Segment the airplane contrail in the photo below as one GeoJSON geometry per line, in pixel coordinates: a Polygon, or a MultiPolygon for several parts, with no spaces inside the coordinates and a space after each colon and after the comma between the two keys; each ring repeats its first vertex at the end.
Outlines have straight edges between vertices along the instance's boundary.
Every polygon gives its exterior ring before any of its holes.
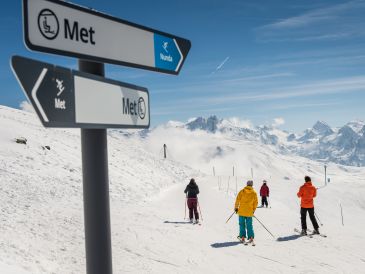
{"type": "Polygon", "coordinates": [[[221,69],[224,65],[229,59],[230,57],[229,56],[225,58],[224,61],[215,69],[217,70],[221,69]]]}

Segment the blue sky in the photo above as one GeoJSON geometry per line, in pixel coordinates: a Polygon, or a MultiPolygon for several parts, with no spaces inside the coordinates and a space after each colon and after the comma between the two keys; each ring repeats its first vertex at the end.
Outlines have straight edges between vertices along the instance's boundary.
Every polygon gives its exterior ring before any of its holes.
{"type": "MultiPolygon", "coordinates": [[[[89,7],[123,19],[189,39],[192,43],[192,47],[180,74],[176,76],[113,65],[106,65],[106,77],[146,87],[150,90],[151,110],[151,126],[174,120],[185,121],[191,117],[215,115],[221,118],[237,117],[243,120],[249,120],[254,124],[272,124],[275,118],[280,118],[282,129],[300,131],[311,126],[318,120],[324,120],[332,126],[340,126],[351,120],[365,118],[365,16],[365,0],[335,1],[306,0],[301,1],[285,0],[248,1],[236,0],[220,1],[216,0],[154,1],[141,0],[121,1],[74,0],[73,3],[89,7]]],[[[19,108],[20,103],[26,99],[10,69],[9,62],[10,56],[16,54],[76,69],[77,59],[28,51],[23,44],[21,0],[2,2],[0,29],[3,38],[0,47],[0,104],[19,108]]]]}

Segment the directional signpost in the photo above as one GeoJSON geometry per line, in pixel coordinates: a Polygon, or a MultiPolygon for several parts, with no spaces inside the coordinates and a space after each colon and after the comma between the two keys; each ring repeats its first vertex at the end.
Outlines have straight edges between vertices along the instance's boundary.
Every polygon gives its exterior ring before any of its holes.
{"type": "Polygon", "coordinates": [[[148,128],[150,123],[149,112],[149,100],[148,89],[108,79],[95,75],[72,70],[18,56],[14,56],[10,62],[21,86],[34,107],[40,119],[45,127],[90,128],[148,128]]]}
{"type": "Polygon", "coordinates": [[[118,64],[172,74],[178,74],[191,47],[190,41],[182,38],[123,20],[66,2],[51,0],[23,0],[24,26],[25,43],[29,49],[39,51],[64,55],[101,62],[118,64]]]}
{"type": "Polygon", "coordinates": [[[56,0],[23,0],[24,41],[27,47],[32,50],[69,56],[79,58],[79,71],[72,70],[18,56],[12,57],[11,65],[16,76],[26,95],[32,104],[45,127],[60,127],[81,128],[85,237],[87,274],[112,274],[112,264],[110,222],[108,164],[106,128],[148,128],[150,124],[149,92],[146,88],[104,78],[104,62],[139,68],[176,75],[180,72],[191,46],[190,41],[176,36],[136,24],[67,2],[56,0]]]}

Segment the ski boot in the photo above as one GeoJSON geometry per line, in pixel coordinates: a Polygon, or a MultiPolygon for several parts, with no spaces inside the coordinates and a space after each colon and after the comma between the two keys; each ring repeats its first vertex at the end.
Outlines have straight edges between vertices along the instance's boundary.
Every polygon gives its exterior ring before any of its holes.
{"type": "Polygon", "coordinates": [[[250,245],[255,246],[255,243],[253,238],[252,237],[248,240],[247,244],[252,244],[250,245]]]}

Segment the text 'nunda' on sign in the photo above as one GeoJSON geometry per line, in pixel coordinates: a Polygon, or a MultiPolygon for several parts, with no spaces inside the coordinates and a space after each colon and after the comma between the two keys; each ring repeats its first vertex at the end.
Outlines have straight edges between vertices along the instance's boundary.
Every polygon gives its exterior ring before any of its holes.
{"type": "Polygon", "coordinates": [[[64,19],[64,31],[65,39],[67,39],[79,41],[79,39],[84,43],[89,43],[89,42],[93,45],[95,45],[94,37],[93,35],[95,34],[95,30],[91,27],[88,29],[83,27],[79,29],[79,24],[77,21],[73,22],[72,27],[68,19],[64,19]]]}

